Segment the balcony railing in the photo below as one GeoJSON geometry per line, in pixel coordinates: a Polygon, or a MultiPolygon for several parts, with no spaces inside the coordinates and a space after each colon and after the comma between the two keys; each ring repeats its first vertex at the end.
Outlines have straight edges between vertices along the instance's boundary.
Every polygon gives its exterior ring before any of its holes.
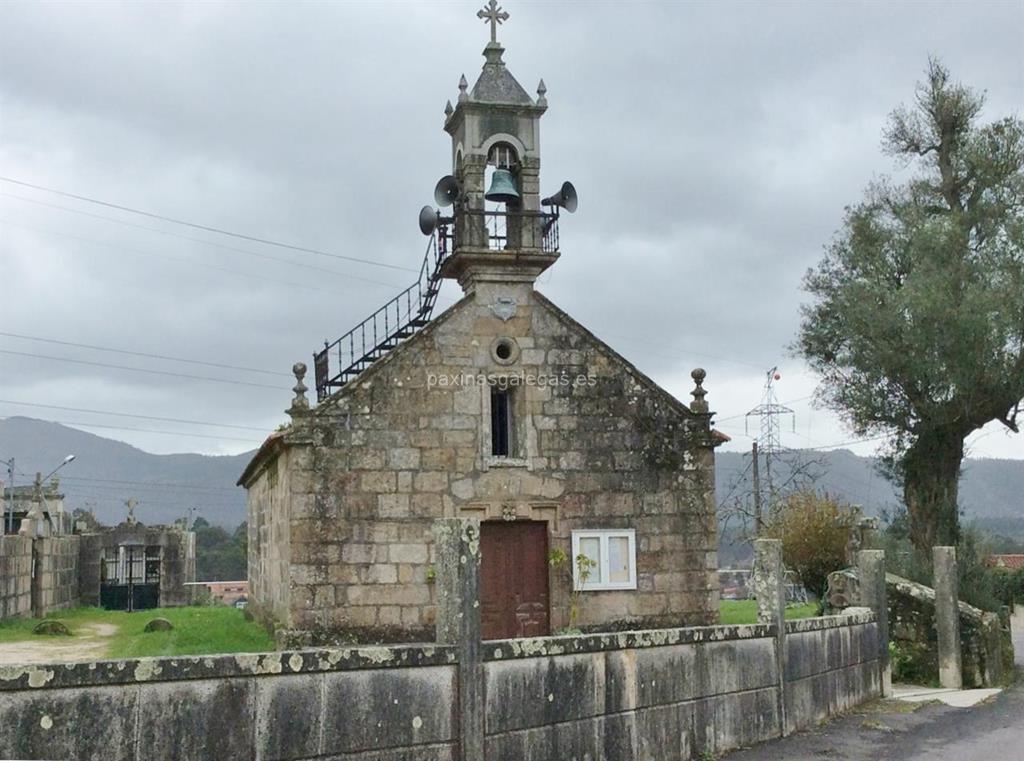
{"type": "Polygon", "coordinates": [[[538,211],[457,210],[451,230],[451,250],[468,247],[498,251],[511,249],[520,250],[538,250],[544,253],[556,253],[558,249],[558,214],[538,211]]]}

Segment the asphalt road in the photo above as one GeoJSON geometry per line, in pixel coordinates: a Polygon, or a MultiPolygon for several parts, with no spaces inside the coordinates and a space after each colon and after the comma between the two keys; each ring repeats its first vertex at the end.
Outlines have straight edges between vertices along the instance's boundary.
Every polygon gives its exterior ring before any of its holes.
{"type": "MultiPolygon", "coordinates": [[[[1024,685],[1019,678],[1017,684],[986,703],[966,709],[930,704],[907,714],[907,704],[884,701],[867,706],[818,728],[749,749],[728,754],[723,758],[732,761],[889,761],[1024,761],[1024,685]]],[[[1014,642],[1018,665],[1024,665],[1024,629],[1015,632],[1014,642]]]]}
{"type": "Polygon", "coordinates": [[[727,754],[724,758],[728,761],[881,761],[1024,761],[1024,687],[1019,685],[1002,693],[988,703],[967,710],[932,704],[923,706],[911,713],[892,712],[884,707],[895,705],[904,711],[907,704],[886,702],[865,707],[858,712],[845,715],[824,726],[750,749],[727,754]]]}

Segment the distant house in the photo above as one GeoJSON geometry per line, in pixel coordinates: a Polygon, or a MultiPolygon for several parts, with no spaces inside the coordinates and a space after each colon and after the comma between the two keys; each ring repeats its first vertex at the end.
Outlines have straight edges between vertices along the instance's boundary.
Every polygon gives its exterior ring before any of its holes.
{"type": "Polygon", "coordinates": [[[193,582],[188,585],[201,589],[205,587],[209,592],[212,603],[234,606],[241,601],[248,601],[249,587],[248,581],[241,581],[205,581],[193,582]]]}
{"type": "MultiPolygon", "coordinates": [[[[35,485],[8,487],[3,489],[3,503],[2,508],[3,522],[2,534],[15,535],[19,533],[23,520],[27,518],[35,505],[35,485]]],[[[51,536],[72,533],[72,518],[64,509],[64,495],[56,490],[54,486],[48,486],[42,496],[41,516],[35,532],[36,536],[51,536]]]]}
{"type": "Polygon", "coordinates": [[[1001,568],[1012,571],[1024,568],[1024,554],[994,554],[989,556],[985,560],[985,564],[990,567],[997,568],[1001,568]]]}

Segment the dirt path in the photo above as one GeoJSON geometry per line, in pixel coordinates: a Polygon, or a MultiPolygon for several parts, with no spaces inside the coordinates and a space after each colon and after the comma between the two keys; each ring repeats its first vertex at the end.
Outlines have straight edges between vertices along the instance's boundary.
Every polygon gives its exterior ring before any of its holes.
{"type": "Polygon", "coordinates": [[[108,638],[116,634],[119,628],[115,625],[106,623],[90,623],[75,627],[75,632],[72,637],[50,636],[39,636],[29,640],[18,642],[0,643],[0,665],[12,665],[99,660],[106,658],[109,644],[108,638]]]}

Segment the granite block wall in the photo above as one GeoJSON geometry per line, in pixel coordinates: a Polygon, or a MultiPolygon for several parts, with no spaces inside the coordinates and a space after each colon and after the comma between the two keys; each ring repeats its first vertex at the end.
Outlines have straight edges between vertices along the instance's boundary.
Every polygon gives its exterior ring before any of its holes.
{"type": "Polygon", "coordinates": [[[31,615],[32,600],[31,593],[32,548],[32,541],[29,537],[14,535],[0,535],[0,619],[31,615]]]}
{"type": "MultiPolygon", "coordinates": [[[[243,758],[258,761],[341,760],[390,761],[453,761],[460,757],[458,649],[442,645],[314,649],[276,653],[6,667],[0,679],[0,758],[73,758],[77,761],[197,761],[215,758],[243,758]]],[[[774,627],[763,625],[700,627],[486,642],[483,647],[484,747],[487,761],[522,761],[577,758],[612,761],[694,759],[779,736],[784,731],[805,727],[880,693],[877,626],[870,612],[787,623],[784,665],[780,674],[774,627]]]]}
{"type": "Polygon", "coordinates": [[[79,602],[79,572],[80,538],[73,536],[38,537],[34,539],[33,551],[35,558],[35,574],[32,579],[33,595],[33,616],[40,617],[52,612],[78,606],[79,602]]]}

